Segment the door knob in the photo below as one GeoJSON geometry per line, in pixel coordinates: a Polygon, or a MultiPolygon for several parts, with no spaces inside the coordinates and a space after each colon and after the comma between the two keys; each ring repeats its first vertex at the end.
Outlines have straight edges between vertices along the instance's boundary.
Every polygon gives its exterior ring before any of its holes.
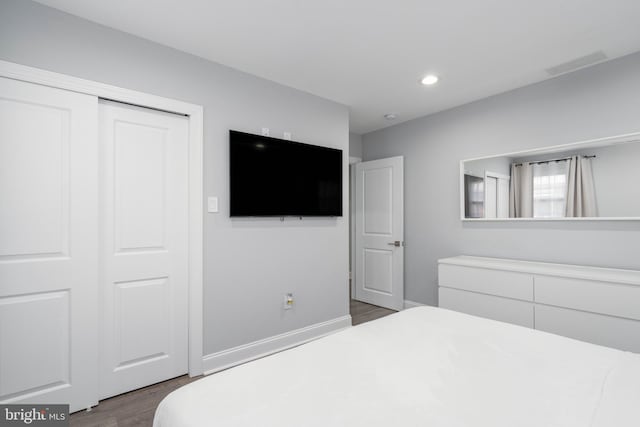
{"type": "Polygon", "coordinates": [[[399,247],[401,246],[401,242],[397,240],[396,241],[388,243],[388,245],[395,246],[395,247],[399,247]]]}

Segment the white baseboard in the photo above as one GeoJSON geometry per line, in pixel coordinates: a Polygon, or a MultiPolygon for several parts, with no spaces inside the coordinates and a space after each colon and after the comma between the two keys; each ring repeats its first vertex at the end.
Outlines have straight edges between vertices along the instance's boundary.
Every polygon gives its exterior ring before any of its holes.
{"type": "Polygon", "coordinates": [[[204,374],[206,375],[257,359],[322,337],[337,331],[351,326],[352,322],[351,315],[341,317],[295,330],[222,351],[203,356],[203,366],[204,374]]]}
{"type": "Polygon", "coordinates": [[[408,300],[404,300],[404,309],[412,308],[427,305],[425,304],[416,302],[408,300]]]}

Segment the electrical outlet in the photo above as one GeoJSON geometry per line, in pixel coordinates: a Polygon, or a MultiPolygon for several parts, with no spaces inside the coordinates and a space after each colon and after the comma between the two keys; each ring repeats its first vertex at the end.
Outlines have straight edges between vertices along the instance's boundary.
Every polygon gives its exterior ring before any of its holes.
{"type": "Polygon", "coordinates": [[[293,308],[294,300],[293,295],[292,293],[288,293],[284,295],[284,304],[283,308],[286,310],[293,308]]]}
{"type": "Polygon", "coordinates": [[[270,135],[270,131],[269,128],[267,128],[263,127],[261,131],[262,132],[262,136],[268,136],[270,135]]]}
{"type": "Polygon", "coordinates": [[[292,136],[291,132],[284,132],[283,137],[284,140],[292,140],[292,136]]]}

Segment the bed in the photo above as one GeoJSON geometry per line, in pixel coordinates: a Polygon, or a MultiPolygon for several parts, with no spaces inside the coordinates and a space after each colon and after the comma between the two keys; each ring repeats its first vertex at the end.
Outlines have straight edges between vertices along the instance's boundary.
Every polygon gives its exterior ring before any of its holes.
{"type": "Polygon", "coordinates": [[[433,307],[417,307],[348,329],[289,350],[212,375],[178,389],[166,397],[157,408],[153,427],[306,426],[329,426],[538,427],[548,426],[567,427],[636,427],[640,425],[640,355],[590,344],[530,329],[433,307]]]}

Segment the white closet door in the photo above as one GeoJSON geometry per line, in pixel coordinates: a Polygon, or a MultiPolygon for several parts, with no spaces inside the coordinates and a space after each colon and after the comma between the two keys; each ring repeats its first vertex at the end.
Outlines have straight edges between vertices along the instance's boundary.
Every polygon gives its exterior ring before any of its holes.
{"type": "Polygon", "coordinates": [[[185,374],[188,368],[188,119],[182,116],[110,102],[100,101],[101,192],[101,237],[103,266],[101,289],[102,328],[101,351],[100,397],[104,398],[185,374]]]}
{"type": "Polygon", "coordinates": [[[0,403],[69,403],[71,412],[97,404],[97,288],[98,278],[97,177],[97,101],[95,97],[0,77],[0,403]]]}

